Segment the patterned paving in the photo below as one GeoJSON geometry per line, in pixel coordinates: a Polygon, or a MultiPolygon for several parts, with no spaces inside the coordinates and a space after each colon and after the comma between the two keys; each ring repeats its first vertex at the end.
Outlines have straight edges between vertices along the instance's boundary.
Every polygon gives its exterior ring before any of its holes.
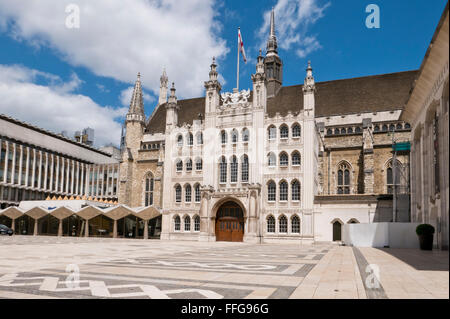
{"type": "Polygon", "coordinates": [[[0,298],[22,298],[26,296],[33,298],[150,298],[154,299],[181,298],[211,298],[215,299],[230,298],[288,298],[299,284],[329,250],[332,246],[272,245],[254,245],[242,243],[226,243],[170,242],[114,239],[35,237],[27,236],[0,237],[0,246],[8,252],[8,259],[0,261],[0,298]],[[71,271],[79,268],[79,275],[71,271]]]}
{"type": "Polygon", "coordinates": [[[0,263],[0,298],[139,298],[166,299],[170,298],[197,299],[211,298],[216,299],[313,298],[441,298],[448,299],[449,291],[448,252],[392,249],[360,248],[345,247],[329,244],[306,245],[296,244],[257,244],[217,242],[199,242],[120,239],[14,236],[0,238],[0,249],[2,256],[0,263]],[[371,269],[378,269],[379,274],[375,276],[371,269]]]}

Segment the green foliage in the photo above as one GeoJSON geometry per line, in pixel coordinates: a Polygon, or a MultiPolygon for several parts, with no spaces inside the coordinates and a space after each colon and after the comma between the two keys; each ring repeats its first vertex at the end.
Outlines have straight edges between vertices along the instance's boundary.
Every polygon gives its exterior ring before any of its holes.
{"type": "Polygon", "coordinates": [[[417,235],[433,235],[435,231],[435,229],[432,225],[428,224],[421,224],[417,226],[416,231],[417,235]]]}

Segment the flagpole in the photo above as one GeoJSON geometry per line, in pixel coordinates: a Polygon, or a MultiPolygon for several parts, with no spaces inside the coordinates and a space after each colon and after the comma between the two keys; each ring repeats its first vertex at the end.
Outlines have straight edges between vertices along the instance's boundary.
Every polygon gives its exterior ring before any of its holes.
{"type": "Polygon", "coordinates": [[[239,33],[240,27],[238,27],[238,45],[237,50],[238,48],[237,52],[238,50],[237,59],[237,82],[236,91],[239,92],[239,66],[240,50],[240,44],[239,33]]]}

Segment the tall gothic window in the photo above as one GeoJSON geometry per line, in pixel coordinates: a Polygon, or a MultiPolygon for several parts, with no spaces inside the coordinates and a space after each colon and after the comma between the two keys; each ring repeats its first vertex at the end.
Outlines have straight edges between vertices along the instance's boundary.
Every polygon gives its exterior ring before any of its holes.
{"type": "Polygon", "coordinates": [[[185,216],[184,221],[184,231],[190,231],[191,227],[191,220],[189,216],[185,216]]]}
{"type": "Polygon", "coordinates": [[[300,233],[300,220],[298,216],[296,215],[294,215],[291,220],[291,233],[298,234],[300,233]]]}
{"type": "Polygon", "coordinates": [[[292,127],[292,135],[295,139],[295,137],[300,137],[301,135],[301,129],[300,125],[296,123],[292,127]]]}
{"type": "Polygon", "coordinates": [[[178,135],[177,142],[179,147],[183,146],[183,139],[182,135],[178,135]]]}
{"type": "Polygon", "coordinates": [[[181,221],[180,217],[177,215],[176,217],[175,215],[174,222],[174,230],[176,231],[180,231],[181,221]]]}
{"type": "Polygon", "coordinates": [[[202,160],[201,158],[197,158],[196,161],[196,169],[197,171],[201,171],[202,169],[202,160]]]}
{"type": "Polygon", "coordinates": [[[287,228],[288,230],[287,223],[287,219],[283,214],[279,219],[279,232],[282,233],[287,233],[287,228]]]}
{"type": "Polygon", "coordinates": [[[194,134],[190,133],[188,135],[188,144],[189,146],[193,146],[194,141],[193,136],[193,135],[194,134]]]}
{"type": "Polygon", "coordinates": [[[236,183],[238,178],[238,164],[236,156],[233,156],[231,160],[230,168],[231,170],[231,183],[236,183]]]}
{"type": "Polygon", "coordinates": [[[182,189],[180,185],[177,185],[175,188],[175,192],[176,202],[179,203],[182,201],[182,189]]]}
{"type": "Polygon", "coordinates": [[[350,194],[350,165],[346,162],[344,162],[339,165],[338,172],[338,182],[337,193],[340,194],[350,194]]]}
{"type": "Polygon", "coordinates": [[[267,219],[267,232],[270,233],[275,233],[275,218],[273,216],[269,216],[267,219]]]}
{"type": "Polygon", "coordinates": [[[223,155],[220,162],[220,183],[226,183],[227,181],[227,162],[225,157],[223,155]]]}
{"type": "Polygon", "coordinates": [[[283,139],[287,139],[289,136],[289,130],[287,125],[282,125],[280,128],[280,138],[283,139]]]}
{"type": "Polygon", "coordinates": [[[145,181],[145,206],[149,206],[153,205],[153,201],[154,183],[154,179],[152,174],[150,173],[149,173],[146,178],[145,181]]]}
{"type": "Polygon", "coordinates": [[[300,153],[296,151],[292,153],[292,165],[295,166],[300,166],[301,164],[301,160],[300,153]]]}
{"type": "Polygon", "coordinates": [[[268,136],[269,140],[276,139],[277,130],[275,126],[273,125],[268,128],[268,136]]]}
{"type": "Polygon", "coordinates": [[[292,192],[291,197],[292,195],[292,201],[300,201],[300,185],[299,181],[295,180],[292,183],[292,192]]]}
{"type": "Polygon", "coordinates": [[[288,199],[288,183],[286,181],[282,181],[280,184],[280,201],[287,201],[288,199]]]}
{"type": "Polygon", "coordinates": [[[244,142],[248,142],[249,140],[249,130],[246,128],[244,128],[242,132],[242,141],[244,142]]]}
{"type": "Polygon", "coordinates": [[[189,158],[186,162],[186,171],[192,171],[192,160],[190,159],[189,158]]]}
{"type": "Polygon", "coordinates": [[[248,156],[246,155],[244,155],[242,159],[241,168],[241,178],[242,182],[248,182],[249,178],[249,163],[248,156]]]}
{"type": "Polygon", "coordinates": [[[269,153],[268,156],[268,165],[269,167],[273,167],[276,166],[276,157],[274,153],[269,153]]]}
{"type": "Polygon", "coordinates": [[[271,181],[270,181],[268,185],[268,201],[271,202],[275,201],[276,199],[276,186],[275,182],[271,181]]]}
{"type": "Polygon", "coordinates": [[[386,171],[386,179],[387,193],[389,194],[393,194],[394,190],[394,186],[397,185],[397,190],[400,183],[399,182],[401,179],[401,163],[397,160],[397,165],[395,171],[395,177],[394,174],[393,160],[391,160],[388,164],[386,171]]]}
{"type": "Polygon", "coordinates": [[[196,184],[195,187],[195,202],[197,202],[197,203],[201,201],[201,195],[200,188],[200,184],[196,184]]]}
{"type": "Polygon", "coordinates": [[[192,200],[192,190],[190,185],[189,184],[185,186],[185,202],[186,202],[190,203],[192,200]]]}
{"type": "Polygon", "coordinates": [[[289,162],[288,158],[289,158],[287,154],[284,152],[283,151],[280,155],[280,166],[283,167],[287,167],[289,162]]]}
{"type": "Polygon", "coordinates": [[[194,218],[194,231],[199,232],[200,230],[200,218],[197,214],[194,218]]]}

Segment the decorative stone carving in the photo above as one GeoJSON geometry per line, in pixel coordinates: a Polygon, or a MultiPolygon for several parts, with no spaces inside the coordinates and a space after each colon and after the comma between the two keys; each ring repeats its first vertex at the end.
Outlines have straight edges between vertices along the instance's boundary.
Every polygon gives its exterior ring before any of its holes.
{"type": "Polygon", "coordinates": [[[244,108],[249,106],[248,100],[250,96],[250,91],[249,89],[247,90],[243,90],[239,92],[226,92],[221,94],[222,101],[222,105],[218,107],[222,110],[224,110],[227,108],[232,107],[230,108],[242,107],[244,108]]]}

